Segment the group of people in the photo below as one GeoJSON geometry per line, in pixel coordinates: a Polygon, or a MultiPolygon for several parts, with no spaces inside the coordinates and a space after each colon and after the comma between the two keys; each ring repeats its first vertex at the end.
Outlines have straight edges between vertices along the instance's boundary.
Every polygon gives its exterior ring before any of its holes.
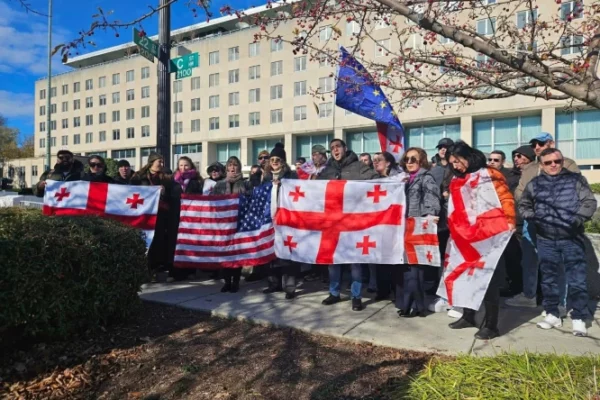
{"type": "MultiPolygon", "coordinates": [[[[182,194],[249,194],[256,186],[272,181],[275,196],[279,196],[280,181],[286,179],[350,180],[388,179],[406,183],[406,217],[431,217],[437,224],[442,264],[449,238],[457,234],[448,222],[447,207],[454,189],[471,174],[486,168],[498,196],[504,217],[514,234],[494,273],[484,297],[485,318],[481,327],[475,324],[475,310],[452,308],[445,299],[439,298],[426,306],[426,294],[435,294],[442,274],[442,268],[420,265],[344,265],[312,266],[312,273],[328,283],[329,295],[321,304],[330,305],[341,302],[342,274],[349,269],[352,310],[361,311],[363,282],[368,283],[367,291],[375,294],[375,301],[383,301],[394,295],[398,316],[403,318],[424,317],[430,312],[446,312],[457,320],[449,324],[452,329],[478,327],[475,338],[490,339],[499,336],[498,321],[501,295],[514,295],[505,304],[517,307],[536,307],[538,294],[542,301],[545,317],[537,324],[542,330],[561,326],[563,317],[570,311],[575,335],[586,336],[586,323],[591,317],[588,307],[585,248],[583,242],[584,222],[590,219],[596,210],[596,201],[586,180],[573,162],[556,149],[551,135],[543,133],[531,140],[530,145],[517,148],[512,153],[513,168],[505,168],[506,155],[501,151],[492,151],[489,156],[463,142],[444,138],[438,144],[436,154],[429,160],[426,151],[417,147],[408,148],[398,164],[390,152],[355,154],[342,139],[332,139],[327,150],[322,144],[313,146],[310,160],[296,159],[295,170],[288,164],[284,146],[278,142],[271,151],[261,151],[247,178],[243,176],[240,159],[231,156],[224,165],[216,162],[207,167],[207,179],[202,178],[189,157],[180,157],[174,174],[165,173],[163,156],[153,152],[144,167],[134,174],[126,160],[119,161],[119,172],[116,178],[106,177],[104,160],[98,156],[89,157],[89,172],[84,173],[82,164],[67,150],[60,150],[55,168],[42,175],[36,187],[37,196],[43,196],[46,179],[69,181],[81,180],[162,187],[155,236],[148,255],[149,270],[168,269],[170,280],[185,280],[191,270],[173,268],[182,194]],[[538,292],[538,273],[541,287],[538,292]]],[[[262,279],[267,274],[269,284],[264,293],[285,292],[286,300],[296,297],[296,280],[302,271],[311,268],[292,261],[278,259],[256,269],[246,280],[262,279]]],[[[223,292],[238,292],[242,269],[222,268],[223,292]]]]}

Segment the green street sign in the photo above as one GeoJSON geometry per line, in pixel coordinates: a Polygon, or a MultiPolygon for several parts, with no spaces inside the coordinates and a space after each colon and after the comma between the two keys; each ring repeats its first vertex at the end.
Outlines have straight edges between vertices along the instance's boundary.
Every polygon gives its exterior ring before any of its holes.
{"type": "Polygon", "coordinates": [[[140,37],[140,32],[134,28],[133,33],[133,39],[134,43],[138,46],[141,55],[148,59],[149,61],[154,62],[154,57],[158,57],[158,44],[150,39],[146,36],[140,37]]]}
{"type": "Polygon", "coordinates": [[[187,55],[170,60],[170,73],[176,72],[176,79],[181,79],[187,77],[191,77],[192,73],[192,69],[199,66],[199,58],[198,53],[192,53],[187,55]]]}

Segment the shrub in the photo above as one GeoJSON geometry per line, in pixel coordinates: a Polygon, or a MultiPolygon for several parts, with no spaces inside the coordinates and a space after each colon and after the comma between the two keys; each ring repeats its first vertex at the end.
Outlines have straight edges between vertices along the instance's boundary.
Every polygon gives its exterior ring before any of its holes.
{"type": "Polygon", "coordinates": [[[2,271],[0,278],[0,341],[6,343],[7,335],[45,338],[66,337],[79,330],[128,316],[139,302],[138,291],[147,276],[145,243],[139,231],[115,221],[96,217],[46,217],[38,210],[11,208],[0,209],[0,256],[2,271]]]}
{"type": "Polygon", "coordinates": [[[598,208],[594,214],[591,220],[591,221],[586,222],[585,227],[586,234],[587,233],[593,233],[600,234],[600,208],[598,208]]]}
{"type": "Polygon", "coordinates": [[[595,183],[590,185],[591,188],[593,193],[598,194],[600,194],[600,183],[595,183]]]}

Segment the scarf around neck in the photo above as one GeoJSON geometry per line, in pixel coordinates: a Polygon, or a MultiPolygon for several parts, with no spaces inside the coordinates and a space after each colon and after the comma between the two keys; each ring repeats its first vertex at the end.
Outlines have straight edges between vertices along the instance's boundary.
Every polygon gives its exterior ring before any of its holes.
{"type": "Polygon", "coordinates": [[[189,183],[191,179],[196,179],[197,177],[197,171],[193,169],[182,172],[179,171],[179,170],[175,173],[174,180],[176,182],[180,185],[183,191],[184,192],[185,192],[189,183]]]}

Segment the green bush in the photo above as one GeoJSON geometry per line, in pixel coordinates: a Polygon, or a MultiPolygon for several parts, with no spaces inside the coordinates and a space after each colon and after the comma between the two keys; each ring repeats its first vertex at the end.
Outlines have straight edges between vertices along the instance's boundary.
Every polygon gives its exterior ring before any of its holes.
{"type": "Polygon", "coordinates": [[[593,233],[600,234],[600,208],[598,208],[594,214],[591,220],[591,221],[586,222],[585,227],[586,234],[587,233],[593,233]]]}
{"type": "Polygon", "coordinates": [[[0,277],[0,341],[5,343],[12,336],[47,338],[66,337],[79,330],[128,316],[139,303],[138,292],[141,285],[147,277],[145,243],[139,231],[115,221],[96,217],[46,217],[38,210],[11,208],[0,209],[0,263],[2,270],[0,277]]]}
{"type": "Polygon", "coordinates": [[[600,183],[593,183],[595,184],[591,184],[590,186],[594,194],[600,194],[600,183]]]}

